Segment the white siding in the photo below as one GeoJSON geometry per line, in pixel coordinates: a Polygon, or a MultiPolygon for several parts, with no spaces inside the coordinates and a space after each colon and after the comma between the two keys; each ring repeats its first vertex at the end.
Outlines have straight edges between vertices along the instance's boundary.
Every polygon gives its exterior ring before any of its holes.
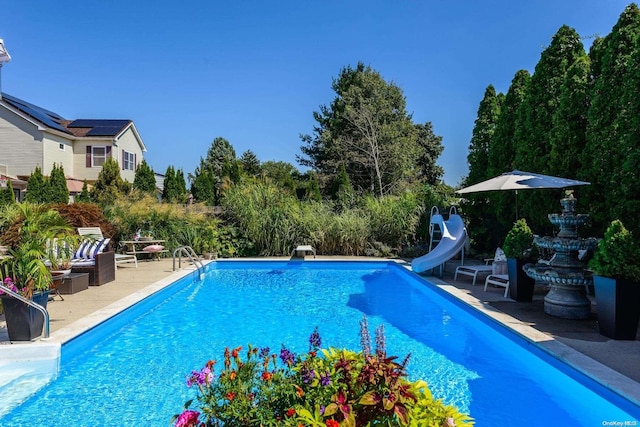
{"type": "Polygon", "coordinates": [[[123,155],[123,150],[135,154],[135,165],[137,167],[143,159],[143,154],[139,142],[130,126],[125,133],[119,138],[114,149],[118,151],[112,155],[117,159],[120,166],[121,174],[122,178],[130,182],[134,182],[135,172],[135,168],[133,171],[127,170],[122,170],[124,162],[123,155]]]}
{"type": "Polygon", "coordinates": [[[43,132],[38,130],[35,125],[9,111],[5,107],[0,105],[0,164],[4,164],[8,165],[10,174],[17,176],[29,176],[37,165],[42,167],[43,163],[43,149],[42,142],[43,132]]]}
{"type": "Polygon", "coordinates": [[[63,167],[65,175],[73,177],[74,176],[74,160],[73,145],[70,140],[56,135],[46,134],[43,143],[44,156],[43,165],[43,174],[49,176],[55,162],[63,167]],[[63,149],[59,148],[62,144],[63,149]]]}

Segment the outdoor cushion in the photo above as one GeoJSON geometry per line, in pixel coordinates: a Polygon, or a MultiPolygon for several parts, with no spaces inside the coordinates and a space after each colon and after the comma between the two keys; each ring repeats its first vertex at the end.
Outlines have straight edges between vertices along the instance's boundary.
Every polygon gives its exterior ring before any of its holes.
{"type": "Polygon", "coordinates": [[[150,245],[143,248],[143,251],[148,252],[159,252],[163,250],[164,250],[164,246],[156,244],[152,245],[150,245]]]}
{"type": "Polygon", "coordinates": [[[110,240],[109,238],[104,238],[106,239],[91,241],[93,240],[87,240],[83,241],[74,255],[73,259],[94,259],[97,254],[102,253],[107,246],[110,240]]]}
{"type": "Polygon", "coordinates": [[[507,262],[506,257],[502,249],[499,246],[496,250],[494,258],[492,265],[492,275],[500,275],[507,274],[507,262]]]}

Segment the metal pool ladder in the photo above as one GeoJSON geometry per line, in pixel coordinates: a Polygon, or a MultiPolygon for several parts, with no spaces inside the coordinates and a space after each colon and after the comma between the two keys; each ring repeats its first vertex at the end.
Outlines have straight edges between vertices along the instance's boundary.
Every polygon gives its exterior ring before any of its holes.
{"type": "Polygon", "coordinates": [[[182,259],[182,255],[184,255],[196,266],[198,273],[199,279],[202,280],[204,279],[204,266],[202,262],[198,256],[193,249],[189,246],[181,246],[174,250],[173,255],[173,271],[176,271],[176,254],[178,254],[178,268],[181,268],[182,259]]]}

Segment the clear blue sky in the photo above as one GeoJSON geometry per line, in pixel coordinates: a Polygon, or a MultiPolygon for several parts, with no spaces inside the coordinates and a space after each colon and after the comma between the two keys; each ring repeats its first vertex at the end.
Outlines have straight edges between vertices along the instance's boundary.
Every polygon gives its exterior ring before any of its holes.
{"type": "MultiPolygon", "coordinates": [[[[543,50],[560,27],[566,23],[583,36],[607,35],[629,2],[616,0],[545,0],[445,1],[411,0],[239,1],[191,0],[182,1],[102,0],[65,1],[23,0],[0,3],[0,35],[13,60],[2,68],[2,91],[55,112],[67,118],[133,119],[148,149],[146,160],[160,174],[170,165],[192,173],[216,136],[224,137],[233,145],[238,156],[249,148],[262,160],[283,160],[298,166],[294,156],[301,154],[299,133],[311,133],[315,123],[311,114],[334,99],[331,83],[343,67],[362,61],[402,89],[415,123],[433,122],[435,133],[443,137],[444,151],[438,162],[445,170],[445,182],[455,186],[467,172],[466,156],[479,103],[489,83],[505,94],[516,71],[523,68],[532,72],[543,50]]],[[[592,39],[583,40],[587,49],[592,39]]]]}

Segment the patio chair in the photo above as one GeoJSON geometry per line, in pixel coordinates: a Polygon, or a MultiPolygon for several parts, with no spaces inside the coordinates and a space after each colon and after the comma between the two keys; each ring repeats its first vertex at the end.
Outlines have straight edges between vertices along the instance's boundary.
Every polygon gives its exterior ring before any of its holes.
{"type": "Polygon", "coordinates": [[[457,280],[458,274],[470,276],[473,278],[472,282],[472,286],[475,286],[477,278],[479,274],[492,274],[490,273],[501,274],[506,273],[506,258],[502,250],[499,246],[495,252],[494,259],[489,258],[485,259],[485,264],[479,265],[461,265],[456,268],[454,276],[454,280],[457,280]]]}
{"type": "Polygon", "coordinates": [[[485,280],[485,284],[484,289],[485,293],[489,284],[500,287],[505,287],[504,297],[506,298],[508,294],[509,288],[509,278],[508,274],[490,274],[485,280]]]}
{"type": "MultiPolygon", "coordinates": [[[[79,227],[77,230],[79,234],[83,236],[90,237],[96,240],[103,240],[104,238],[100,227],[79,227]]],[[[126,254],[114,253],[115,263],[116,270],[119,264],[128,263],[134,263],[136,268],[138,267],[137,261],[137,257],[132,254],[126,254]]]]}

